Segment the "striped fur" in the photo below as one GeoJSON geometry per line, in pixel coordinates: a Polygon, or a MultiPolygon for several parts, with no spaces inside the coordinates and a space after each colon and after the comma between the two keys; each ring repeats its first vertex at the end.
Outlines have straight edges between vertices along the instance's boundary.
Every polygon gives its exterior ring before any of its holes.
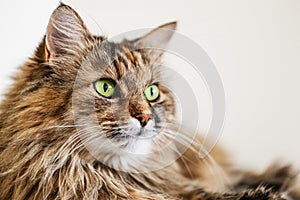
{"type": "MultiPolygon", "coordinates": [[[[46,35],[33,55],[21,68],[14,78],[14,83],[0,106],[0,200],[14,199],[18,200],[27,199],[137,199],[153,200],[166,199],[283,199],[289,194],[289,198],[299,199],[299,190],[293,188],[296,183],[295,177],[290,168],[273,168],[262,175],[246,174],[232,170],[221,147],[217,147],[210,153],[216,163],[212,162],[210,158],[199,159],[196,153],[201,146],[200,139],[196,139],[182,157],[161,169],[137,174],[142,169],[160,164],[162,158],[176,158],[176,151],[172,150],[157,153],[157,149],[164,147],[169,140],[176,140],[171,133],[176,128],[174,99],[171,93],[162,83],[159,69],[161,52],[145,49],[142,45],[155,31],[138,40],[118,43],[108,42],[105,37],[91,36],[76,11],[65,5],[61,5],[54,12],[50,20],[46,35]],[[151,112],[155,125],[149,131],[159,135],[157,140],[150,144],[147,152],[154,154],[148,157],[135,155],[125,159],[117,150],[125,141],[114,140],[115,133],[127,133],[129,128],[129,119],[135,113],[146,111],[151,112]],[[103,77],[114,80],[119,88],[120,96],[110,99],[101,98],[92,87],[93,82],[103,77]],[[144,88],[153,83],[159,84],[161,94],[157,101],[149,103],[143,94],[144,88]],[[226,182],[225,177],[229,175],[242,177],[233,182],[233,178],[226,182]],[[114,141],[114,146],[101,146],[109,141],[114,141]],[[91,119],[93,112],[97,120],[95,125],[91,119]],[[209,173],[210,169],[214,172],[219,171],[219,174],[209,173]],[[217,168],[222,166],[224,173],[217,168]]],[[[134,141],[127,140],[131,145],[128,150],[136,151],[134,141]]],[[[177,142],[183,144],[187,142],[183,134],[177,142]]],[[[174,27],[173,23],[167,26],[174,27]]]]}

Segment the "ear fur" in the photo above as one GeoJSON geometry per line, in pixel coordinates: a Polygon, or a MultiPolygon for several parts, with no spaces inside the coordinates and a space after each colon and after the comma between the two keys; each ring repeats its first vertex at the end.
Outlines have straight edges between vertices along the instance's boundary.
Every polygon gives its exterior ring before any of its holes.
{"type": "Polygon", "coordinates": [[[47,31],[45,39],[45,45],[47,57],[48,59],[52,57],[62,56],[67,54],[70,55],[78,54],[84,47],[87,39],[88,33],[87,29],[85,25],[82,20],[76,12],[76,11],[66,5],[62,4],[57,8],[55,9],[51,17],[47,27],[47,31]]]}
{"type": "Polygon", "coordinates": [[[158,27],[151,31],[151,32],[140,38],[136,41],[138,45],[141,45],[145,47],[152,47],[161,49],[165,49],[173,35],[176,30],[177,24],[177,22],[171,22],[166,24],[165,24],[158,27]]]}

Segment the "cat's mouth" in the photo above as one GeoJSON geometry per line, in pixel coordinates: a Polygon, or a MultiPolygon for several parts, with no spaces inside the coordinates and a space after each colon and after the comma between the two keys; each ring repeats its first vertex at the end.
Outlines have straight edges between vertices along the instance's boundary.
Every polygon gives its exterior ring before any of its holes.
{"type": "Polygon", "coordinates": [[[136,119],[130,119],[128,123],[125,128],[119,129],[119,131],[114,132],[111,136],[111,138],[117,141],[128,140],[142,140],[151,139],[157,135],[157,131],[155,127],[155,124],[153,120],[150,120],[146,126],[141,126],[140,123],[138,123],[136,119]]]}
{"type": "Polygon", "coordinates": [[[119,132],[112,134],[112,138],[116,140],[121,140],[136,139],[134,140],[143,139],[150,139],[154,137],[157,134],[155,130],[149,130],[142,128],[138,129],[140,130],[132,130],[124,132],[119,132]]]}

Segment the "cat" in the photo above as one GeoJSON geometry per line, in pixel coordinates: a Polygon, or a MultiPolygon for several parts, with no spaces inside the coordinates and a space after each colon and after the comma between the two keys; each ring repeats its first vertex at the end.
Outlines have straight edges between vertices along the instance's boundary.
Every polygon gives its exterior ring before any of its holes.
{"type": "Polygon", "coordinates": [[[189,146],[185,145],[191,140],[182,132],[178,137],[174,136],[177,130],[175,101],[171,91],[162,84],[160,66],[163,50],[143,48],[154,42],[162,49],[167,45],[176,29],[176,21],[158,27],[142,37],[132,40],[124,40],[119,43],[109,41],[104,37],[91,35],[79,15],[69,6],[62,4],[52,13],[45,36],[33,55],[21,68],[19,73],[15,75],[13,85],[6,95],[0,107],[0,199],[119,199],[148,199],[174,199],[300,199],[296,175],[290,166],[273,166],[261,174],[248,173],[235,169],[229,161],[229,156],[222,147],[217,145],[206,158],[200,159],[198,153],[201,148],[201,138],[195,138],[189,146]],[[188,148],[180,158],[176,159],[180,144],[188,148]],[[211,171],[220,173],[215,176],[211,171]],[[168,143],[174,142],[175,146],[168,143]]]}

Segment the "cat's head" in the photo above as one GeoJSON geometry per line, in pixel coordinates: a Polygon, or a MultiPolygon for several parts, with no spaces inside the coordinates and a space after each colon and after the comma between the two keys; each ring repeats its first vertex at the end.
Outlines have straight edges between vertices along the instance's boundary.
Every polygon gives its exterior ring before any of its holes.
{"type": "Polygon", "coordinates": [[[138,168],[150,158],[150,154],[155,155],[155,151],[161,150],[172,136],[167,127],[171,126],[175,117],[175,102],[170,90],[164,86],[160,74],[160,59],[166,46],[171,38],[176,27],[175,22],[160,26],[144,36],[133,40],[124,40],[120,43],[110,42],[105,37],[92,36],[77,13],[69,6],[61,5],[52,13],[44,43],[44,59],[46,63],[48,74],[53,84],[47,87],[62,88],[66,94],[71,94],[65,103],[70,105],[67,112],[72,113],[77,129],[77,136],[70,137],[76,139],[78,135],[82,143],[94,159],[117,169],[126,170],[131,167],[138,168]]]}

